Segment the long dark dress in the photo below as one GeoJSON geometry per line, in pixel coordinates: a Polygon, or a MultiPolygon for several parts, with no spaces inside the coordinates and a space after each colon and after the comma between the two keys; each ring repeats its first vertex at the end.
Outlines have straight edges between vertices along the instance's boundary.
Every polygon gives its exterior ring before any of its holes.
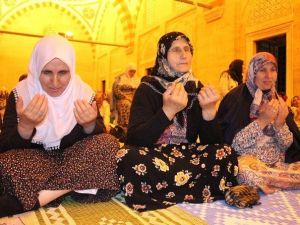
{"type": "Polygon", "coordinates": [[[207,121],[203,120],[200,107],[196,96],[199,90],[196,86],[194,82],[188,82],[185,87],[186,90],[189,94],[189,101],[188,106],[181,115],[181,120],[187,123],[185,134],[186,141],[182,143],[162,143],[163,136],[174,122],[169,120],[162,110],[162,94],[164,90],[156,80],[144,77],[141,84],[137,90],[134,97],[130,116],[127,141],[125,147],[119,150],[117,157],[118,163],[118,173],[121,187],[125,194],[126,203],[131,207],[139,211],[163,208],[173,205],[180,202],[209,202],[224,198],[224,192],[231,186],[236,185],[237,165],[237,160],[234,151],[228,146],[220,145],[215,143],[221,142],[221,133],[215,120],[211,121],[207,121]],[[196,143],[197,137],[200,137],[201,143],[196,143]],[[182,117],[185,113],[186,117],[182,117]]]}

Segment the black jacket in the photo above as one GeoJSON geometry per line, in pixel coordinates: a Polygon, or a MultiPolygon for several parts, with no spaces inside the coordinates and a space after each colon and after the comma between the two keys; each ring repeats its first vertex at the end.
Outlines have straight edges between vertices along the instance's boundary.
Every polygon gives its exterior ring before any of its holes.
{"type": "MultiPolygon", "coordinates": [[[[138,146],[153,146],[167,127],[172,123],[165,114],[162,109],[163,104],[162,93],[166,90],[154,79],[148,79],[147,76],[143,78],[141,83],[135,93],[131,107],[127,137],[126,144],[138,146]],[[156,90],[155,92],[152,88],[142,82],[150,83],[156,90]]],[[[208,121],[203,120],[200,106],[198,100],[195,100],[191,108],[187,110],[187,132],[186,137],[189,143],[195,143],[199,135],[201,144],[213,144],[220,143],[222,140],[221,130],[216,120],[208,121]]],[[[196,88],[196,83],[190,81],[186,84],[185,88],[188,93],[198,93],[200,88],[201,87],[196,88]]],[[[189,96],[189,105],[193,97],[189,96]]]]}
{"type": "MultiPolygon", "coordinates": [[[[35,148],[39,148],[43,149],[42,145],[31,143],[31,139],[26,140],[21,137],[18,132],[17,127],[18,122],[17,121],[16,105],[15,98],[13,92],[11,92],[8,99],[4,116],[3,121],[3,125],[0,136],[0,153],[11,149],[26,148],[34,149],[35,148]]],[[[102,117],[98,114],[95,130],[90,134],[85,134],[81,125],[77,124],[75,126],[70,133],[63,137],[60,144],[60,151],[72,145],[76,142],[90,135],[97,134],[104,132],[105,130],[102,117]]],[[[32,136],[34,136],[35,129],[32,136]]]]}
{"type": "MultiPolygon", "coordinates": [[[[232,144],[233,139],[236,133],[237,133],[251,122],[249,117],[250,107],[252,103],[253,99],[246,85],[242,84],[230,91],[221,101],[217,115],[217,118],[221,124],[223,134],[224,142],[228,144],[232,144]]],[[[287,149],[285,157],[285,162],[290,163],[300,161],[300,132],[294,120],[291,111],[286,118],[286,122],[290,130],[293,134],[293,144],[287,149]]]]}

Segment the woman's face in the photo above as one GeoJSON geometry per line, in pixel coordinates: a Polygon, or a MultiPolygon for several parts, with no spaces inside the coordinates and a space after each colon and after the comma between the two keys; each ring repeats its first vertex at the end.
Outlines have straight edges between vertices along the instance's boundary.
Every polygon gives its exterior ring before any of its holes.
{"type": "Polygon", "coordinates": [[[292,104],[291,105],[295,107],[300,107],[300,97],[298,96],[294,96],[292,100],[292,104]]]}
{"type": "Polygon", "coordinates": [[[168,62],[171,68],[177,72],[183,72],[181,73],[187,72],[190,70],[192,62],[192,56],[190,47],[187,42],[184,39],[174,40],[173,42],[169,50],[168,49],[167,58],[168,62]]]}
{"type": "Polygon", "coordinates": [[[64,91],[68,85],[71,78],[71,76],[69,68],[64,62],[57,58],[56,58],[51,61],[45,65],[41,72],[39,79],[42,87],[45,92],[52,97],[57,97],[61,95],[64,91]]]}
{"type": "Polygon", "coordinates": [[[277,80],[277,70],[275,66],[271,63],[268,63],[262,67],[256,74],[256,77],[254,81],[258,88],[262,90],[270,90],[275,84],[277,80]]]}
{"type": "Polygon", "coordinates": [[[131,69],[129,70],[128,70],[127,74],[128,74],[131,79],[135,74],[136,72],[136,70],[131,69]]]}

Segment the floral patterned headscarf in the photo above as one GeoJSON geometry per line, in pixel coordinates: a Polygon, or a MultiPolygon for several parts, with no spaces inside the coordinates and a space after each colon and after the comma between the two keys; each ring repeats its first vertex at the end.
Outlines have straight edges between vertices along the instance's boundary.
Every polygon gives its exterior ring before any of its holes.
{"type": "Polygon", "coordinates": [[[169,50],[172,45],[173,41],[181,39],[187,42],[187,43],[190,47],[192,55],[193,53],[193,47],[188,37],[182,33],[180,32],[170,32],[161,37],[158,43],[157,50],[157,56],[156,58],[155,65],[152,70],[152,75],[155,76],[159,77],[163,79],[171,82],[182,76],[185,73],[181,73],[176,71],[171,68],[167,60],[167,54],[169,50]]]}
{"type": "MultiPolygon", "coordinates": [[[[249,116],[252,120],[257,118],[259,114],[259,110],[262,103],[269,101],[275,96],[276,89],[275,88],[275,82],[273,86],[270,90],[260,90],[255,83],[255,80],[257,72],[261,69],[267,64],[271,63],[275,66],[277,71],[278,71],[278,66],[276,58],[270,53],[266,52],[260,52],[256,54],[255,54],[251,60],[248,67],[246,85],[253,98],[253,101],[250,107],[250,111],[249,116]]],[[[270,135],[272,133],[272,129],[268,126],[264,132],[266,135],[270,135]]]]}

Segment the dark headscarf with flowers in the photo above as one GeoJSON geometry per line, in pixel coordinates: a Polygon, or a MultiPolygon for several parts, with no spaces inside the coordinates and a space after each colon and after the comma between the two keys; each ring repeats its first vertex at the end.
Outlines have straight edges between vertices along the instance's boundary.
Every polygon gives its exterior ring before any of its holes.
{"type": "MultiPolygon", "coordinates": [[[[152,70],[152,75],[160,77],[167,81],[171,82],[182,76],[182,75],[186,73],[181,73],[176,71],[171,68],[168,62],[167,57],[168,52],[172,45],[173,41],[181,39],[185,41],[186,41],[190,48],[191,52],[192,55],[193,53],[193,47],[188,37],[182,33],[180,32],[170,32],[161,37],[158,43],[157,50],[157,55],[155,63],[155,65],[152,70]]],[[[185,71],[188,72],[190,71],[185,71]]]]}
{"type": "MultiPolygon", "coordinates": [[[[253,98],[253,101],[250,107],[250,111],[249,116],[251,120],[253,120],[257,118],[259,114],[260,106],[264,103],[269,101],[275,96],[276,92],[275,85],[275,81],[274,84],[270,90],[260,90],[255,83],[255,80],[257,72],[262,69],[265,65],[270,63],[274,65],[277,71],[278,69],[277,61],[276,59],[271,53],[265,52],[260,52],[256,54],[255,54],[251,60],[248,67],[246,84],[249,91],[253,98]]],[[[274,133],[273,126],[268,126],[264,129],[264,133],[267,135],[271,135],[274,133]]]]}
{"type": "Polygon", "coordinates": [[[182,83],[189,96],[189,100],[186,108],[183,110],[177,113],[173,121],[173,125],[169,127],[174,127],[178,136],[176,137],[172,137],[170,129],[166,129],[160,140],[158,142],[164,143],[164,140],[170,138],[176,143],[182,143],[186,141],[185,138],[187,125],[186,123],[187,111],[192,107],[194,102],[197,101],[197,96],[199,89],[203,86],[199,81],[197,82],[193,75],[191,71],[182,72],[178,72],[172,69],[167,59],[168,52],[172,45],[175,40],[184,40],[188,44],[190,48],[191,54],[193,54],[193,47],[188,37],[184,34],[180,32],[171,32],[162,36],[159,41],[157,47],[157,54],[155,64],[151,71],[151,75],[144,76],[141,83],[147,85],[154,91],[162,95],[163,93],[168,87],[172,82],[178,82],[182,83]]]}

